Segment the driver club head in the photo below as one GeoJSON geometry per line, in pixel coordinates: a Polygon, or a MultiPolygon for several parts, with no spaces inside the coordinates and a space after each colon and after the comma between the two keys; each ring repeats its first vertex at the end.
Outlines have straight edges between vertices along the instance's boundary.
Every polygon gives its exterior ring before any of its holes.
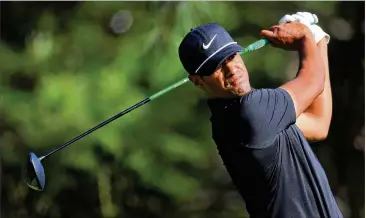
{"type": "Polygon", "coordinates": [[[44,169],[42,165],[41,161],[34,153],[30,153],[29,152],[28,157],[26,172],[26,176],[25,181],[29,187],[35,190],[39,191],[43,191],[43,190],[45,186],[45,176],[44,169]]]}

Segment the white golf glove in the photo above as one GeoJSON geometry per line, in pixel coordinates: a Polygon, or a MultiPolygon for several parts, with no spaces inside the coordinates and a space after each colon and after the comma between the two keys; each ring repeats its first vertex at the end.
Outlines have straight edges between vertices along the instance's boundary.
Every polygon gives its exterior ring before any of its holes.
{"type": "Polygon", "coordinates": [[[312,32],[316,42],[317,43],[325,37],[326,37],[326,39],[328,44],[330,40],[330,36],[322,30],[322,28],[317,25],[316,25],[319,21],[317,16],[314,14],[307,12],[297,12],[296,14],[288,15],[283,16],[279,21],[279,23],[293,22],[296,21],[304,24],[308,26],[312,32]]]}

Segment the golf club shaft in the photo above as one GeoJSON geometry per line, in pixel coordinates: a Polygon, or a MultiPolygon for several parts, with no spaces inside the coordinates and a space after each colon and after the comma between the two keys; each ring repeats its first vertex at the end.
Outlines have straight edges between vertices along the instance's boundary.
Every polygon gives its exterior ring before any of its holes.
{"type": "MultiPolygon", "coordinates": [[[[84,137],[98,129],[115,120],[120,117],[145,104],[153,100],[166,93],[175,88],[180,86],[190,80],[187,78],[185,78],[181,80],[158,92],[132,106],[121,112],[106,120],[94,127],[90,129],[78,136],[70,140],[59,147],[39,158],[41,162],[41,160],[64,148],[78,140],[84,137]]],[[[242,54],[250,52],[258,49],[268,44],[270,42],[269,41],[265,39],[261,39],[246,47],[240,54],[242,54]]]]}
{"type": "Polygon", "coordinates": [[[153,100],[175,88],[185,83],[190,79],[186,78],[185,78],[181,80],[162,90],[149,97],[148,97],[132,106],[121,112],[106,120],[94,127],[90,129],[78,136],[72,139],[65,143],[61,146],[57,148],[43,156],[39,158],[41,160],[62,149],[80,139],[84,137],[98,129],[104,126],[122,116],[145,104],[153,100]]]}

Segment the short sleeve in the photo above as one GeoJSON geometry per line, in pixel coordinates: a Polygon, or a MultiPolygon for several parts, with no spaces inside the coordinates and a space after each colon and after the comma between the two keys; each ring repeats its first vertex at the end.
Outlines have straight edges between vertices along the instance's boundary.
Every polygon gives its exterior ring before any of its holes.
{"type": "Polygon", "coordinates": [[[246,95],[241,99],[241,118],[248,126],[251,132],[251,138],[249,143],[254,144],[262,144],[274,138],[279,133],[296,122],[296,114],[293,102],[288,92],[280,88],[274,89],[257,89],[246,95]]]}

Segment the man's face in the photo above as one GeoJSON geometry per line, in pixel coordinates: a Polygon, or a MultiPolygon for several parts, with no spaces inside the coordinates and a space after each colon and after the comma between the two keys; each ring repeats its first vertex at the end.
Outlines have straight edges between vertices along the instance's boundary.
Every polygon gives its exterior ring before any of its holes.
{"type": "Polygon", "coordinates": [[[225,60],[221,65],[212,75],[208,76],[200,76],[198,75],[190,76],[191,81],[197,85],[200,88],[206,92],[210,97],[217,98],[230,98],[244,95],[246,93],[250,90],[250,86],[249,82],[248,73],[245,65],[239,53],[236,53],[225,60]]]}

